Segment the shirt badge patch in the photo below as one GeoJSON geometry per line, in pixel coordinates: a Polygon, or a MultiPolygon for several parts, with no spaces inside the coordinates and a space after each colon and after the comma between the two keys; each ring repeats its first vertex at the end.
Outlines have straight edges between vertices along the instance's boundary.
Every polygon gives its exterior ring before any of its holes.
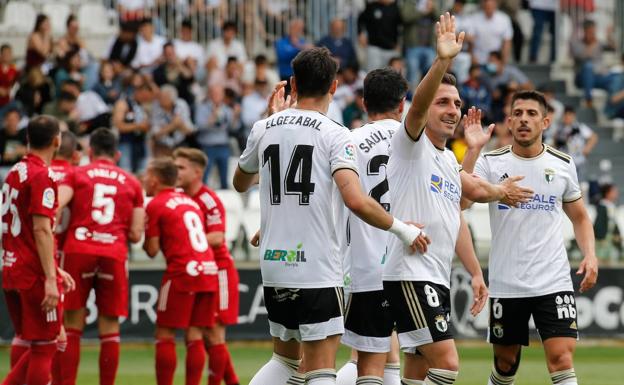
{"type": "Polygon", "coordinates": [[[544,171],[544,176],[547,183],[551,183],[554,179],[555,174],[555,170],[554,170],[550,168],[546,168],[544,171]]]}
{"type": "Polygon", "coordinates": [[[345,158],[349,160],[355,161],[355,147],[354,145],[350,143],[345,146],[345,158]]]}
{"type": "Polygon", "coordinates": [[[44,190],[43,195],[42,202],[42,206],[51,209],[54,207],[55,197],[55,193],[53,189],[54,188],[49,187],[44,190]]]}

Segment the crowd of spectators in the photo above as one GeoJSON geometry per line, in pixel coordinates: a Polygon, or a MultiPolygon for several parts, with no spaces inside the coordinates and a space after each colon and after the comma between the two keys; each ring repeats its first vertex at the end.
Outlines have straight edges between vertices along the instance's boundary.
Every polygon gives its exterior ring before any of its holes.
{"type": "MultiPolygon", "coordinates": [[[[24,152],[23,128],[32,116],[43,113],[59,117],[65,128],[74,132],[85,142],[90,132],[100,126],[110,126],[119,132],[122,155],[120,166],[136,173],[142,171],[149,156],[170,155],[177,146],[186,145],[202,149],[209,157],[206,179],[216,168],[220,188],[228,188],[229,159],[243,149],[252,124],[263,116],[271,89],[280,80],[288,80],[292,74],[290,62],[300,50],[316,45],[327,47],[339,63],[339,85],[327,115],[351,129],[367,121],[362,99],[365,71],[388,65],[400,72],[415,86],[431,65],[435,55],[434,27],[439,14],[447,10],[435,8],[439,2],[431,0],[380,0],[366,2],[355,22],[356,39],[348,37],[349,20],[334,18],[318,41],[309,40],[308,15],[286,18],[288,6],[277,7],[284,2],[262,2],[267,13],[283,24],[284,36],[275,39],[274,54],[252,56],[239,36],[236,22],[223,20],[219,28],[216,38],[203,45],[194,40],[194,24],[188,19],[179,20],[175,39],[166,38],[161,14],[156,14],[147,1],[118,1],[118,11],[121,22],[118,34],[112,38],[106,52],[91,52],[82,37],[77,19],[71,14],[66,22],[66,33],[53,39],[49,17],[40,13],[28,39],[22,65],[16,66],[12,47],[5,44],[0,47],[0,116],[2,123],[0,134],[0,169],[10,167],[24,152]]],[[[484,123],[497,123],[495,145],[507,144],[508,135],[504,122],[512,91],[537,87],[516,65],[524,38],[515,18],[519,1],[480,0],[476,12],[465,13],[465,0],[456,0],[449,10],[456,16],[458,28],[467,32],[464,50],[452,64],[466,108],[475,105],[483,111],[484,123]]],[[[618,69],[604,69],[601,52],[613,48],[613,41],[598,42],[593,22],[586,21],[580,38],[572,41],[571,50],[578,72],[577,81],[589,104],[593,87],[608,90],[608,112],[611,117],[624,117],[624,59],[618,69]]],[[[595,144],[595,136],[589,127],[570,118],[571,111],[551,96],[557,131],[550,138],[552,144],[574,153],[578,165],[595,144]]],[[[530,38],[529,61],[535,63],[545,29],[554,34],[554,14],[558,9],[552,1],[529,0],[528,5],[536,26],[530,38]]],[[[159,12],[174,12],[178,18],[184,12],[205,12],[225,6],[219,1],[196,1],[187,9],[160,7],[159,12]]],[[[462,149],[461,128],[452,146],[462,149]]],[[[551,38],[550,59],[556,58],[555,39],[551,38]]]]}

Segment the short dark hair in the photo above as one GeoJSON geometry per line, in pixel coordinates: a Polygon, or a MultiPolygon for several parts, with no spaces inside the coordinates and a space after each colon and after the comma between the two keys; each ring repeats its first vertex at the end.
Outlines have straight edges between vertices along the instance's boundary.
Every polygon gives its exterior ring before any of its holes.
{"type": "Polygon", "coordinates": [[[441,79],[441,84],[445,84],[457,87],[457,81],[456,77],[452,74],[447,72],[447,73],[444,74],[442,80],[441,79]]]}
{"type": "Polygon", "coordinates": [[[58,120],[54,117],[47,115],[40,115],[30,120],[27,129],[27,136],[30,147],[34,149],[45,149],[52,145],[54,139],[60,132],[60,128],[58,120]]]}
{"type": "Polygon", "coordinates": [[[199,149],[187,147],[180,147],[174,150],[173,155],[174,160],[177,158],[182,158],[187,160],[192,163],[197,165],[202,169],[206,168],[208,161],[208,159],[205,153],[199,149]]]}
{"type": "Polygon", "coordinates": [[[403,57],[399,56],[393,56],[395,57],[391,57],[388,62],[388,66],[392,66],[395,62],[400,61],[398,62],[402,62],[404,61],[403,57]]]}
{"type": "Polygon", "coordinates": [[[564,106],[564,113],[576,113],[576,109],[573,105],[569,105],[569,104],[564,106]]]}
{"type": "Polygon", "coordinates": [[[553,108],[552,104],[548,103],[546,107],[547,109],[547,113],[554,113],[555,111],[554,106],[553,108]]]}
{"type": "Polygon", "coordinates": [[[66,159],[71,159],[74,153],[78,147],[78,142],[76,136],[70,131],[66,131],[61,134],[61,144],[57,152],[60,157],[66,159]]]}
{"type": "Polygon", "coordinates": [[[268,63],[268,61],[267,57],[263,54],[260,54],[255,57],[254,62],[256,66],[259,65],[263,65],[268,63]]]}
{"type": "Polygon", "coordinates": [[[389,67],[376,69],[368,73],[364,80],[364,87],[363,94],[365,107],[369,113],[383,113],[395,110],[399,105],[405,96],[409,87],[407,82],[403,76],[389,67]]]}
{"type": "Polygon", "coordinates": [[[494,57],[498,60],[501,61],[503,60],[503,56],[501,51],[491,51],[490,53],[489,51],[489,56],[494,57]]]}
{"type": "Polygon", "coordinates": [[[66,91],[61,91],[60,95],[59,93],[58,101],[61,102],[63,101],[76,102],[77,99],[75,95],[70,92],[66,91]]]}
{"type": "Polygon", "coordinates": [[[92,132],[90,136],[90,140],[89,144],[93,155],[96,156],[102,156],[115,157],[118,147],[118,140],[117,136],[110,128],[104,127],[99,127],[92,132]]]}
{"type": "Polygon", "coordinates": [[[236,31],[238,31],[238,29],[237,25],[234,21],[228,20],[229,21],[225,21],[222,26],[222,30],[224,31],[228,29],[232,29],[236,31]]]}
{"type": "Polygon", "coordinates": [[[69,14],[66,20],[66,27],[70,27],[69,26],[72,22],[77,20],[76,15],[72,14],[69,14]]]}
{"type": "Polygon", "coordinates": [[[301,51],[292,61],[292,65],[298,97],[320,97],[328,93],[336,76],[338,67],[337,62],[332,58],[329,50],[324,47],[317,47],[301,51]]]}
{"type": "Polygon", "coordinates": [[[4,117],[5,117],[12,113],[17,113],[21,119],[22,113],[18,107],[16,106],[11,106],[13,107],[9,107],[4,113],[4,117]]]}
{"type": "Polygon", "coordinates": [[[0,45],[0,52],[2,52],[6,50],[7,49],[12,49],[11,45],[7,43],[3,43],[5,44],[0,45]]]}
{"type": "Polygon", "coordinates": [[[544,116],[547,114],[547,101],[542,93],[534,90],[525,90],[523,91],[518,91],[514,93],[512,97],[511,104],[512,108],[517,100],[534,100],[539,104],[541,111],[544,116]]]}
{"type": "Polygon", "coordinates": [[[584,29],[588,28],[593,27],[596,25],[595,21],[590,19],[587,19],[583,21],[583,29],[584,29]]]}
{"type": "Polygon", "coordinates": [[[181,28],[185,28],[192,29],[192,22],[190,18],[185,18],[181,23],[181,28]]]}
{"type": "Polygon", "coordinates": [[[170,186],[175,186],[177,179],[177,168],[172,158],[168,157],[160,157],[154,159],[149,162],[147,169],[153,173],[163,185],[170,186]]]}

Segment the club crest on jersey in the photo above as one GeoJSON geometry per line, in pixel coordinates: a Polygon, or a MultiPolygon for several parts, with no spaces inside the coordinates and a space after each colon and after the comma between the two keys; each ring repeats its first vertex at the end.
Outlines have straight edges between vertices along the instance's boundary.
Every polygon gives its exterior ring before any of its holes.
{"type": "Polygon", "coordinates": [[[555,172],[554,170],[550,168],[546,168],[544,171],[544,176],[547,183],[551,183],[554,180],[555,172]]]}
{"type": "Polygon", "coordinates": [[[501,323],[495,323],[492,328],[492,332],[496,338],[502,338],[504,334],[504,332],[503,327],[501,323]]]}
{"type": "Polygon", "coordinates": [[[442,333],[446,332],[448,329],[448,324],[444,316],[443,315],[439,315],[435,317],[435,324],[437,329],[442,333]]]}
{"type": "Polygon", "coordinates": [[[346,159],[354,161],[355,159],[355,146],[352,144],[350,143],[345,146],[345,157],[346,159]]]}
{"type": "Polygon", "coordinates": [[[286,262],[286,266],[291,266],[296,267],[299,263],[303,263],[307,262],[305,257],[305,253],[303,249],[303,244],[299,242],[295,250],[273,249],[266,249],[263,260],[268,261],[279,261],[286,262]]]}

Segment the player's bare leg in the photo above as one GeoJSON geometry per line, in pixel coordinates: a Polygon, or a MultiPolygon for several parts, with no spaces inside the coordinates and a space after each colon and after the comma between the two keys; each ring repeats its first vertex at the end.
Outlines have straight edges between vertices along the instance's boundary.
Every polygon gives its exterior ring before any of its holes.
{"type": "Polygon", "coordinates": [[[409,385],[423,385],[426,383],[424,381],[426,377],[429,366],[424,356],[421,354],[404,353],[404,367],[403,382],[409,385]]]}
{"type": "Polygon", "coordinates": [[[64,355],[64,359],[60,361],[60,369],[64,377],[63,385],[72,385],[76,383],[77,374],[80,361],[80,353],[81,337],[85,326],[86,318],[86,309],[84,308],[74,310],[64,310],[64,324],[67,337],[67,346],[64,355]]]}
{"type": "Polygon", "coordinates": [[[301,344],[295,340],[284,341],[274,337],[273,340],[273,355],[270,361],[263,366],[253,377],[249,385],[281,384],[286,383],[291,376],[296,373],[301,362],[302,353],[301,344]]]}
{"type": "Polygon", "coordinates": [[[119,362],[120,346],[120,327],[118,317],[114,316],[99,315],[98,320],[98,325],[100,344],[99,369],[100,385],[112,385],[114,384],[119,362]]]}
{"type": "Polygon", "coordinates": [[[335,363],[336,354],[339,346],[340,339],[340,335],[332,335],[322,340],[302,342],[302,348],[305,359],[306,379],[306,384],[314,380],[314,384],[318,385],[335,384],[336,380],[335,363]]]}
{"type": "Polygon", "coordinates": [[[238,379],[233,369],[228,370],[228,365],[232,365],[231,358],[226,346],[226,326],[218,322],[214,327],[205,329],[203,339],[204,337],[205,347],[209,356],[209,385],[220,385],[222,380],[225,380],[226,385],[238,385],[238,379]]]}
{"type": "Polygon", "coordinates": [[[186,350],[186,372],[185,370],[186,385],[200,385],[203,371],[206,361],[206,351],[204,346],[203,336],[207,329],[203,328],[195,327],[192,326],[187,329],[185,334],[186,350]]]}
{"type": "Polygon", "coordinates": [[[398,338],[396,331],[393,331],[391,338],[391,350],[386,355],[386,361],[383,378],[384,385],[399,385],[401,380],[400,371],[400,349],[399,345],[398,338]]]}
{"type": "Polygon", "coordinates": [[[553,337],[545,340],[543,343],[546,355],[547,365],[553,384],[560,385],[577,385],[577,380],[573,365],[573,356],[576,346],[576,341],[574,338],[566,337],[553,337]]]}
{"type": "Polygon", "coordinates": [[[494,356],[494,367],[488,381],[488,385],[512,384],[514,381],[516,372],[517,372],[520,362],[521,354],[521,345],[505,345],[493,344],[494,356]]]}
{"type": "MultiPolygon", "coordinates": [[[[425,384],[428,381],[433,384],[438,383],[453,384],[457,377],[459,368],[459,360],[454,340],[448,339],[424,345],[418,347],[418,351],[423,355],[429,368],[425,378],[425,384]]],[[[410,369],[406,362],[405,373],[409,373],[410,369]]]]}
{"type": "Polygon", "coordinates": [[[155,362],[157,385],[172,385],[177,362],[175,343],[175,329],[158,326],[156,326],[155,335],[156,343],[155,362]]]}

